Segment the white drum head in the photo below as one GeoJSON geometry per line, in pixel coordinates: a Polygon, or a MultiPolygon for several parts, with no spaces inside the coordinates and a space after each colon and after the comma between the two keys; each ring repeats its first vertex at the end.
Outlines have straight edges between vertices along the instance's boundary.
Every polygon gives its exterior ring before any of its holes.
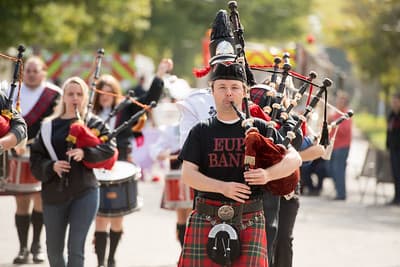
{"type": "Polygon", "coordinates": [[[135,164],[123,161],[117,161],[111,170],[101,169],[93,169],[93,171],[96,177],[100,182],[109,183],[119,183],[123,181],[132,177],[134,181],[135,180],[139,179],[141,175],[141,171],[140,167],[136,166],[135,164]]]}

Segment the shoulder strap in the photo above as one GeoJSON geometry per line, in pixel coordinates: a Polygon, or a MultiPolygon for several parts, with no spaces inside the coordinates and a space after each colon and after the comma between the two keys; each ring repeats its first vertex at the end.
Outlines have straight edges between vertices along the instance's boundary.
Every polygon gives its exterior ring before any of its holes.
{"type": "Polygon", "coordinates": [[[58,92],[52,89],[50,89],[46,87],[44,90],[36,103],[29,113],[28,113],[24,116],[24,120],[25,120],[28,126],[28,127],[32,125],[42,118],[44,113],[53,105],[54,105],[54,100],[58,93],[58,92]]]}
{"type": "Polygon", "coordinates": [[[50,155],[51,159],[57,161],[58,159],[54,149],[51,143],[52,127],[52,121],[43,121],[41,125],[41,129],[40,133],[44,144],[47,150],[50,155]]]}

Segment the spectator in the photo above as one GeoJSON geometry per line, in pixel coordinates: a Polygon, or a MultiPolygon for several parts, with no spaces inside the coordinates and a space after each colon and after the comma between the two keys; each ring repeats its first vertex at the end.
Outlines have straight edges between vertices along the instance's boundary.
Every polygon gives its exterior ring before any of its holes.
{"type": "Polygon", "coordinates": [[[387,132],[386,147],[389,151],[393,178],[394,178],[395,192],[394,198],[391,203],[396,205],[400,205],[400,92],[393,95],[391,102],[391,110],[388,116],[387,121],[387,132]]]}

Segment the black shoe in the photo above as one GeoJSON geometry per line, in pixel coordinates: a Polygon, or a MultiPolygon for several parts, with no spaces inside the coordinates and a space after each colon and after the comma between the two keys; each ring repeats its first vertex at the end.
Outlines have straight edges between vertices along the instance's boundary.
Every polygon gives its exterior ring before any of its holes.
{"type": "Polygon", "coordinates": [[[314,190],[310,190],[309,194],[307,195],[312,196],[319,196],[320,195],[320,191],[316,189],[312,189],[314,190]]]}
{"type": "Polygon", "coordinates": [[[31,248],[31,252],[33,256],[33,262],[36,263],[43,263],[45,261],[45,257],[42,251],[40,244],[32,244],[31,248]]]}
{"type": "Polygon", "coordinates": [[[116,266],[115,261],[116,260],[111,260],[109,259],[107,263],[107,267],[115,267],[116,266]]]}
{"type": "Polygon", "coordinates": [[[394,199],[387,204],[389,205],[396,205],[394,206],[400,205],[400,200],[396,199],[394,199]]]}
{"type": "Polygon", "coordinates": [[[338,196],[333,199],[334,200],[341,201],[345,201],[346,199],[346,197],[338,197],[338,196]]]}
{"type": "Polygon", "coordinates": [[[16,264],[24,264],[28,263],[29,254],[29,250],[28,252],[27,248],[21,248],[16,258],[14,258],[13,263],[16,264]]]}

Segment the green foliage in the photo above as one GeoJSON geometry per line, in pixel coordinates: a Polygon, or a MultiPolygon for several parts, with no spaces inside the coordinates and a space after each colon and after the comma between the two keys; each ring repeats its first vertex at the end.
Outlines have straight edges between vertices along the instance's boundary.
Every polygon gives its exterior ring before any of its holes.
{"type": "Polygon", "coordinates": [[[0,49],[6,49],[11,46],[15,47],[20,43],[33,47],[40,47],[56,51],[80,49],[95,49],[101,46],[108,48],[120,48],[121,44],[114,41],[120,32],[125,34],[129,37],[116,39],[121,40],[129,39],[130,41],[141,38],[144,30],[149,27],[148,19],[151,13],[149,0],[122,1],[92,0],[82,1],[78,0],[64,1],[44,0],[20,1],[2,0],[0,4],[1,28],[6,29],[0,45],[0,49]]]}
{"type": "Polygon", "coordinates": [[[382,89],[386,94],[395,87],[400,84],[400,76],[397,74],[400,67],[400,55],[398,52],[400,49],[400,25],[398,19],[400,16],[400,2],[395,0],[380,1],[376,0],[359,0],[357,1],[348,1],[348,7],[346,11],[350,22],[348,27],[338,31],[339,40],[341,40],[340,44],[347,48],[363,73],[363,78],[370,80],[376,79],[380,84],[382,89]]]}
{"type": "Polygon", "coordinates": [[[354,116],[353,120],[358,129],[360,129],[373,146],[380,149],[385,150],[386,134],[386,121],[384,117],[380,116],[380,117],[367,113],[358,113],[357,116],[354,116]]]}
{"type": "MultiPolygon", "coordinates": [[[[191,70],[195,65],[195,59],[201,52],[201,41],[219,9],[228,9],[228,0],[209,0],[205,1],[191,0],[117,0],[113,1],[105,0],[72,0],[68,1],[54,0],[2,0],[0,4],[0,28],[5,29],[0,46],[0,50],[23,43],[28,46],[56,51],[80,50],[89,49],[93,50],[103,46],[107,51],[112,50],[144,53],[158,60],[166,56],[173,57],[175,63],[175,71],[181,75],[192,77],[191,70]]],[[[282,0],[278,1],[262,0],[242,1],[237,1],[239,14],[245,31],[244,35],[246,41],[256,40],[266,42],[287,40],[296,41],[304,32],[305,25],[304,21],[311,5],[311,0],[282,0]]]]}
{"type": "MultiPolygon", "coordinates": [[[[228,5],[226,0],[211,0],[207,1],[187,0],[151,0],[152,15],[150,20],[151,26],[145,33],[144,38],[144,42],[137,43],[133,43],[134,48],[151,53],[156,52],[155,58],[159,59],[164,56],[171,54],[175,63],[175,71],[188,77],[193,77],[190,73],[195,64],[196,55],[201,54],[201,41],[205,34],[208,28],[210,28],[216,14],[219,9],[225,9],[229,12],[228,5]]],[[[245,41],[257,40],[263,42],[279,41],[291,39],[296,41],[304,32],[303,23],[299,22],[299,18],[303,18],[307,16],[311,2],[311,0],[294,1],[292,0],[270,1],[264,0],[253,0],[251,1],[238,1],[238,7],[241,23],[243,24],[245,41]]]]}

